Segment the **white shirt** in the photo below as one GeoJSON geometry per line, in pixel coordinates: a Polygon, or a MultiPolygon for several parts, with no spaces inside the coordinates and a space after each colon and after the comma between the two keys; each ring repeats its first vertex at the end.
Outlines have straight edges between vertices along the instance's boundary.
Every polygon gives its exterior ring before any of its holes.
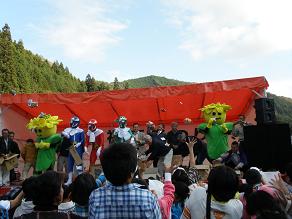
{"type": "Polygon", "coordinates": [[[35,207],[32,201],[28,201],[22,200],[22,201],[21,205],[17,207],[14,213],[13,218],[18,217],[22,215],[31,213],[32,212],[34,207],[35,207]]]}
{"type": "MultiPolygon", "coordinates": [[[[185,208],[189,209],[191,216],[192,219],[201,219],[205,218],[206,214],[206,200],[207,196],[206,189],[202,187],[198,187],[193,190],[188,200],[186,201],[185,208]]],[[[242,216],[243,206],[240,200],[236,199],[232,199],[225,203],[223,203],[215,201],[211,201],[211,218],[213,219],[215,218],[213,214],[214,210],[216,210],[224,213],[225,214],[223,218],[224,219],[241,219],[242,216]]],[[[180,219],[186,219],[190,217],[185,217],[183,213],[180,219]]]]}
{"type": "Polygon", "coordinates": [[[10,201],[6,200],[0,200],[0,208],[2,209],[9,210],[10,208],[10,201]]]}
{"type": "Polygon", "coordinates": [[[69,202],[60,203],[58,207],[58,211],[61,212],[69,213],[74,211],[75,207],[75,203],[73,201],[69,201],[69,202]]]}

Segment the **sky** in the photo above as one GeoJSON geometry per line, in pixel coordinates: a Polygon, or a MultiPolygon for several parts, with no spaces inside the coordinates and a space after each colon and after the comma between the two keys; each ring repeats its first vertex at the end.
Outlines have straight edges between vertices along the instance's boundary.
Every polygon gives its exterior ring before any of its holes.
{"type": "Polygon", "coordinates": [[[163,76],[174,79],[191,82],[200,82],[217,81],[250,77],[265,76],[270,84],[268,91],[275,94],[292,98],[292,25],[291,0],[152,0],[12,0],[8,1],[0,0],[0,26],[8,23],[11,29],[13,40],[23,40],[25,48],[52,61],[57,60],[67,66],[72,74],[84,81],[87,74],[91,74],[95,79],[111,82],[116,76],[119,81],[151,75],[163,76]]]}

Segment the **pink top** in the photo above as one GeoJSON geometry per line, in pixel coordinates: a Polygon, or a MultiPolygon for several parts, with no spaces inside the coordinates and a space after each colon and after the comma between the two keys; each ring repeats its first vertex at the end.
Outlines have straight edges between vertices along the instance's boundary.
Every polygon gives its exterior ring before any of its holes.
{"type": "MultiPolygon", "coordinates": [[[[242,219],[255,219],[256,217],[257,216],[252,216],[247,213],[246,206],[247,202],[246,204],[246,200],[243,193],[240,197],[240,201],[242,202],[243,206],[243,210],[242,219]]],[[[261,185],[258,190],[264,191],[268,193],[272,196],[275,197],[275,193],[273,189],[267,185],[261,185]]]]}
{"type": "Polygon", "coordinates": [[[172,183],[170,179],[171,179],[171,174],[169,173],[165,173],[165,180],[163,190],[164,190],[164,194],[162,198],[158,199],[158,202],[161,210],[162,218],[163,219],[169,219],[170,217],[171,206],[172,206],[174,199],[175,186],[172,183]],[[169,174],[170,176],[167,175],[169,174]]]}

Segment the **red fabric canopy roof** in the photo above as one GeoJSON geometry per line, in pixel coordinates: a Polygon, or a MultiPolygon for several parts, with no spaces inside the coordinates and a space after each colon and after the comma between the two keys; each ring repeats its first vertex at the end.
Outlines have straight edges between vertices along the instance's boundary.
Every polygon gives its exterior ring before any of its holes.
{"type": "Polygon", "coordinates": [[[201,122],[201,117],[200,108],[207,104],[219,102],[228,104],[232,106],[232,110],[228,112],[227,116],[229,120],[236,119],[240,113],[243,115],[253,101],[255,95],[253,91],[260,92],[268,87],[268,83],[264,77],[257,77],[243,79],[213,82],[201,83],[178,86],[159,87],[97,92],[87,93],[73,93],[69,94],[65,93],[35,94],[18,94],[14,96],[7,94],[1,96],[1,105],[12,105],[13,109],[29,118],[35,117],[43,112],[53,115],[58,115],[63,121],[60,125],[64,127],[68,126],[70,119],[73,115],[80,117],[83,128],[91,118],[96,118],[100,127],[110,127],[115,125],[115,120],[118,116],[123,115],[127,117],[129,125],[135,122],[143,123],[148,121],[168,123],[172,121],[182,122],[184,118],[188,117],[194,121],[201,122]],[[28,99],[38,102],[38,107],[32,108],[27,106],[28,99]]]}

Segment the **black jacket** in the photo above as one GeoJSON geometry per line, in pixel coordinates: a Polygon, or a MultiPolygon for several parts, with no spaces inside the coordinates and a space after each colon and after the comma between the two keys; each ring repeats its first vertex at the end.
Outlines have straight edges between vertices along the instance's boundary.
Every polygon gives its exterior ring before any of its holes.
{"type": "Polygon", "coordinates": [[[148,160],[153,160],[159,157],[163,157],[164,156],[170,151],[171,147],[165,145],[165,141],[164,143],[158,136],[153,136],[152,139],[152,143],[150,147],[146,152],[146,156],[147,155],[150,153],[151,153],[149,157],[148,156],[148,160]]]}
{"type": "Polygon", "coordinates": [[[162,140],[163,138],[166,139],[162,141],[166,142],[167,142],[167,135],[164,130],[163,132],[162,130],[162,132],[158,134],[158,133],[157,131],[157,136],[162,140]]]}
{"type": "Polygon", "coordinates": [[[20,154],[20,151],[18,145],[15,141],[10,141],[12,140],[8,139],[8,147],[6,147],[6,145],[5,141],[3,137],[0,137],[0,154],[7,154],[11,153],[16,154],[20,154]]]}
{"type": "Polygon", "coordinates": [[[69,148],[70,148],[72,144],[70,140],[71,139],[69,139],[65,137],[64,136],[60,147],[58,151],[59,153],[60,151],[60,156],[68,157],[69,153],[69,148]]]}

